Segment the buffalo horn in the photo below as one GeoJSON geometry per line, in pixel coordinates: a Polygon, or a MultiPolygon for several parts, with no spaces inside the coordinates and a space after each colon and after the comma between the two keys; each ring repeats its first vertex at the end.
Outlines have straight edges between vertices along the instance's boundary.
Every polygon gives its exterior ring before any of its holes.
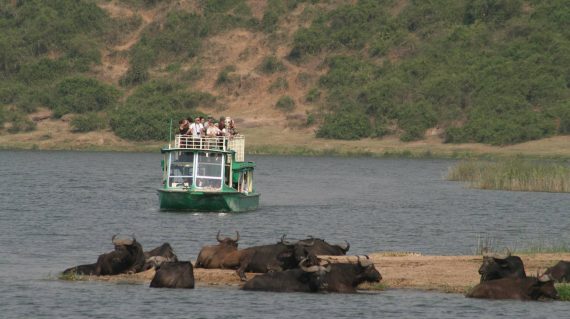
{"type": "Polygon", "coordinates": [[[368,267],[372,265],[373,265],[373,263],[370,259],[369,256],[365,255],[363,255],[367,258],[363,260],[360,257],[362,256],[357,256],[358,263],[363,267],[368,267]]]}
{"type": "Polygon", "coordinates": [[[553,278],[548,274],[544,274],[542,275],[537,277],[538,281],[543,282],[543,283],[546,282],[553,281],[553,278]]]}
{"type": "Polygon", "coordinates": [[[222,240],[220,238],[220,231],[221,233],[220,229],[217,234],[216,238],[218,242],[222,242],[222,240]]]}
{"type": "Polygon", "coordinates": [[[349,250],[350,246],[349,242],[345,240],[345,243],[347,244],[341,244],[337,245],[346,253],[349,250]]]}
{"type": "Polygon", "coordinates": [[[311,242],[309,243],[304,243],[298,242],[301,244],[303,245],[301,246],[309,247],[313,246],[315,243],[315,239],[311,236],[309,236],[309,239],[311,239],[311,242]]]}
{"type": "Polygon", "coordinates": [[[236,239],[233,241],[235,242],[239,241],[240,235],[239,236],[239,231],[236,231],[236,239]]]}
{"type": "Polygon", "coordinates": [[[308,259],[307,258],[303,258],[299,263],[299,267],[305,272],[309,272],[310,273],[319,271],[323,269],[323,267],[319,265],[309,266],[310,267],[304,266],[304,262],[308,259]]]}
{"type": "Polygon", "coordinates": [[[281,238],[281,243],[287,245],[294,245],[295,243],[288,241],[285,240],[286,236],[286,234],[284,234],[281,238]]]}

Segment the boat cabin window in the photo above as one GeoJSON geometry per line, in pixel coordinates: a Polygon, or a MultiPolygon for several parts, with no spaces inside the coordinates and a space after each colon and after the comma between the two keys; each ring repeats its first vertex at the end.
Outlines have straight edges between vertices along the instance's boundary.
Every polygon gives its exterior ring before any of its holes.
{"type": "Polygon", "coordinates": [[[170,165],[169,170],[168,182],[169,187],[180,188],[186,187],[190,187],[192,183],[194,160],[194,152],[180,152],[172,152],[169,154],[170,158],[169,161],[170,165]]]}
{"type": "Polygon", "coordinates": [[[196,183],[195,186],[202,189],[207,190],[218,190],[222,188],[223,172],[224,159],[224,155],[219,153],[199,153],[197,157],[196,183]]]}

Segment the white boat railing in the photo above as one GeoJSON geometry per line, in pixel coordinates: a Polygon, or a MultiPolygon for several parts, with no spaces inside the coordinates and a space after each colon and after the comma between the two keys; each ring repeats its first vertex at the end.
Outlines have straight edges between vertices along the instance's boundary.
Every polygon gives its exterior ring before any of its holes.
{"type": "Polygon", "coordinates": [[[212,137],[195,137],[187,135],[176,135],[175,140],[174,147],[182,149],[193,149],[217,151],[225,151],[232,150],[236,152],[235,161],[244,161],[245,145],[245,136],[241,135],[212,137]]]}

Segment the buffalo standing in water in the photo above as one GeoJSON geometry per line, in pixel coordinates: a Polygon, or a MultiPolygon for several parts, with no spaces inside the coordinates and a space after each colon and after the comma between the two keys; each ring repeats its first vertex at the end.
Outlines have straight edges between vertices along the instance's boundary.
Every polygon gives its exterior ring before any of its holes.
{"type": "Polygon", "coordinates": [[[155,288],[182,288],[193,289],[195,284],[192,264],[189,262],[167,262],[169,263],[164,263],[159,266],[150,284],[150,287],[155,288]]]}
{"type": "Polygon", "coordinates": [[[141,245],[137,242],[135,237],[127,238],[119,238],[118,235],[114,235],[112,239],[115,249],[108,253],[103,254],[99,256],[96,263],[92,264],[81,265],[69,268],[64,271],[62,275],[115,275],[125,273],[133,273],[140,272],[143,268],[145,261],[144,253],[141,245]]]}
{"type": "Polygon", "coordinates": [[[473,288],[465,297],[472,298],[497,299],[534,300],[545,299],[559,299],[559,295],[554,286],[554,282],[549,275],[544,275],[537,278],[533,277],[519,278],[505,278],[482,282],[473,288]]]}

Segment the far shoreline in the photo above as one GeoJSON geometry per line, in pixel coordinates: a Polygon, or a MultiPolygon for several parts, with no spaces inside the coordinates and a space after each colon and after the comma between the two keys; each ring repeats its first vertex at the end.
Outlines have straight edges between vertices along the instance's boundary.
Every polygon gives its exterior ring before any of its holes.
{"type": "MultiPolygon", "coordinates": [[[[458,144],[444,143],[442,138],[437,136],[428,136],[422,140],[411,142],[401,142],[397,136],[389,136],[381,138],[369,138],[358,140],[335,140],[316,138],[314,132],[289,129],[277,129],[270,127],[254,127],[241,130],[246,137],[246,155],[316,156],[394,158],[419,158],[458,159],[494,159],[518,157],[533,159],[570,160],[570,136],[557,136],[513,145],[497,146],[476,143],[458,144]]],[[[118,152],[134,152],[157,153],[169,141],[130,141],[119,138],[109,130],[85,133],[71,133],[62,121],[46,120],[39,124],[37,130],[18,134],[0,134],[0,150],[69,151],[118,152]]]]}

